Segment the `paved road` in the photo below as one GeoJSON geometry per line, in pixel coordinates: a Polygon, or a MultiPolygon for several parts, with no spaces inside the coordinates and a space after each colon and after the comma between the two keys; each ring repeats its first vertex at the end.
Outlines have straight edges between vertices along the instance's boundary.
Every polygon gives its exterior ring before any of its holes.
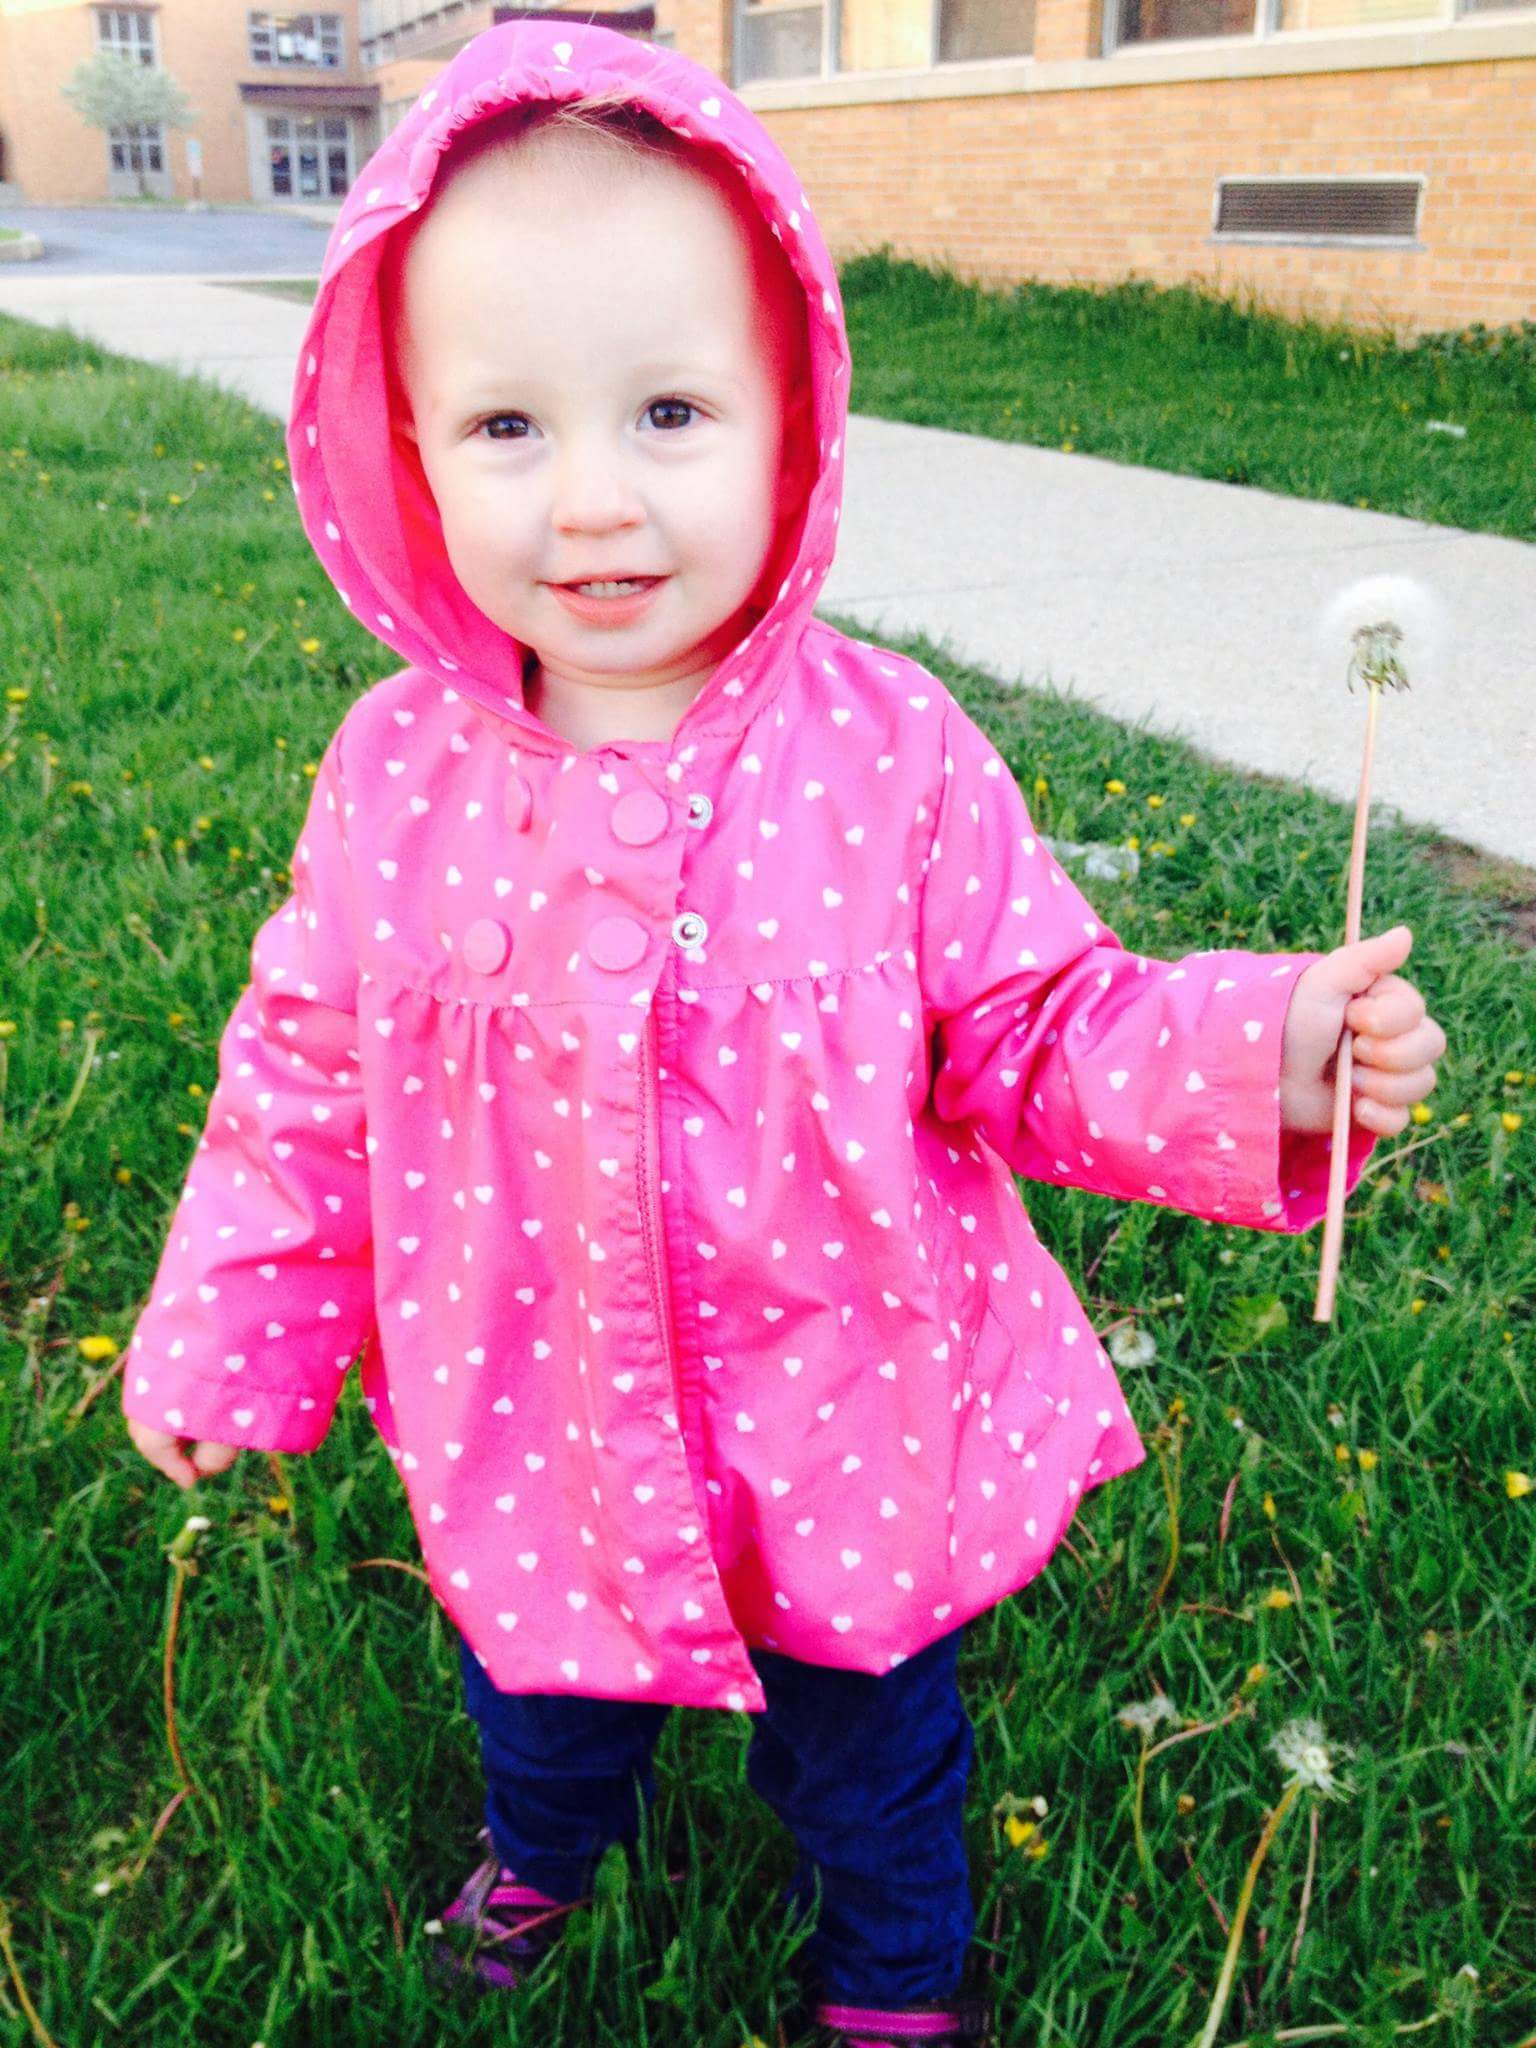
{"type": "Polygon", "coordinates": [[[0,203],[0,226],[30,230],[43,238],[45,254],[31,263],[4,266],[1,276],[119,275],[168,274],[318,275],[326,244],[328,223],[278,210],[224,208],[190,213],[178,207],[53,207],[0,203]]]}

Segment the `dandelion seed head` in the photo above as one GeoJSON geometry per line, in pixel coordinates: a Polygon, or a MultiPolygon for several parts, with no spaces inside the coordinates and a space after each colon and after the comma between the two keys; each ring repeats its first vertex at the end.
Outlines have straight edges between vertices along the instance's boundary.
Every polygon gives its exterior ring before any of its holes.
{"type": "Polygon", "coordinates": [[[1315,655],[1325,680],[1332,686],[1345,679],[1356,651],[1356,635],[1364,628],[1390,621],[1402,635],[1395,652],[1412,690],[1446,688],[1453,681],[1451,637],[1446,607],[1439,594],[1417,578],[1396,574],[1384,574],[1353,580],[1339,590],[1323,609],[1315,636],[1315,655]]]}
{"type": "Polygon", "coordinates": [[[1351,1788],[1335,1775],[1335,1759],[1351,1755],[1354,1751],[1347,1745],[1329,1742],[1319,1721],[1312,1717],[1300,1717],[1287,1722],[1268,1745],[1276,1755],[1290,1778],[1304,1788],[1315,1791],[1325,1797],[1346,1796],[1351,1788]]]}
{"type": "Polygon", "coordinates": [[[1149,1332],[1139,1329],[1122,1329],[1111,1334],[1108,1340],[1108,1349],[1115,1364],[1123,1368],[1132,1368],[1146,1366],[1157,1354],[1156,1341],[1149,1332]]]}

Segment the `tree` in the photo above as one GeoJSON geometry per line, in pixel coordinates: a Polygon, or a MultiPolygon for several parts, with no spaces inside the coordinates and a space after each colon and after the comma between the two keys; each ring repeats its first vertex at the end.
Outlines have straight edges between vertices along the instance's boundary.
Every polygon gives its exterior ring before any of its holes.
{"type": "MultiPolygon", "coordinates": [[[[87,124],[108,132],[115,127],[165,123],[182,129],[195,125],[198,115],[181,87],[163,70],[108,50],[78,65],[68,81],[60,89],[87,124]]],[[[136,166],[140,196],[147,196],[141,156],[136,166]]]]}

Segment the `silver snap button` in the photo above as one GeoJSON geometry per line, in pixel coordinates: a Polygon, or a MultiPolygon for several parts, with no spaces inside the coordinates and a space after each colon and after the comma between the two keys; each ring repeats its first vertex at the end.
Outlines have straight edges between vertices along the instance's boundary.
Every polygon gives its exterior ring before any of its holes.
{"type": "Polygon", "coordinates": [[[689,796],[688,813],[690,825],[698,827],[707,826],[713,815],[713,801],[704,793],[695,793],[689,796]]]}
{"type": "Polygon", "coordinates": [[[686,949],[702,945],[708,934],[707,922],[700,914],[689,911],[679,914],[672,923],[672,935],[675,942],[686,949]]]}

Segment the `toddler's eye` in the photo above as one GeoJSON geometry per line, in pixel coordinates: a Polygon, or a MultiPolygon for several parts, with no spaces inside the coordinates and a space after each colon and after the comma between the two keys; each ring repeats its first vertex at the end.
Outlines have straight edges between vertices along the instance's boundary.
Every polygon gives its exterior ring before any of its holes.
{"type": "MultiPolygon", "coordinates": [[[[526,421],[526,416],[519,413],[499,413],[489,416],[480,422],[477,431],[481,428],[488,429],[501,421],[526,421]]],[[[526,438],[526,435],[513,435],[491,434],[490,438],[497,440],[519,438],[526,438]]]]}
{"type": "MultiPolygon", "coordinates": [[[[673,397],[651,401],[646,410],[649,415],[660,409],[668,409],[681,410],[691,414],[697,413],[698,409],[692,402],[673,397]]],[[[690,422],[685,421],[680,424],[686,425],[690,422]]]]}

